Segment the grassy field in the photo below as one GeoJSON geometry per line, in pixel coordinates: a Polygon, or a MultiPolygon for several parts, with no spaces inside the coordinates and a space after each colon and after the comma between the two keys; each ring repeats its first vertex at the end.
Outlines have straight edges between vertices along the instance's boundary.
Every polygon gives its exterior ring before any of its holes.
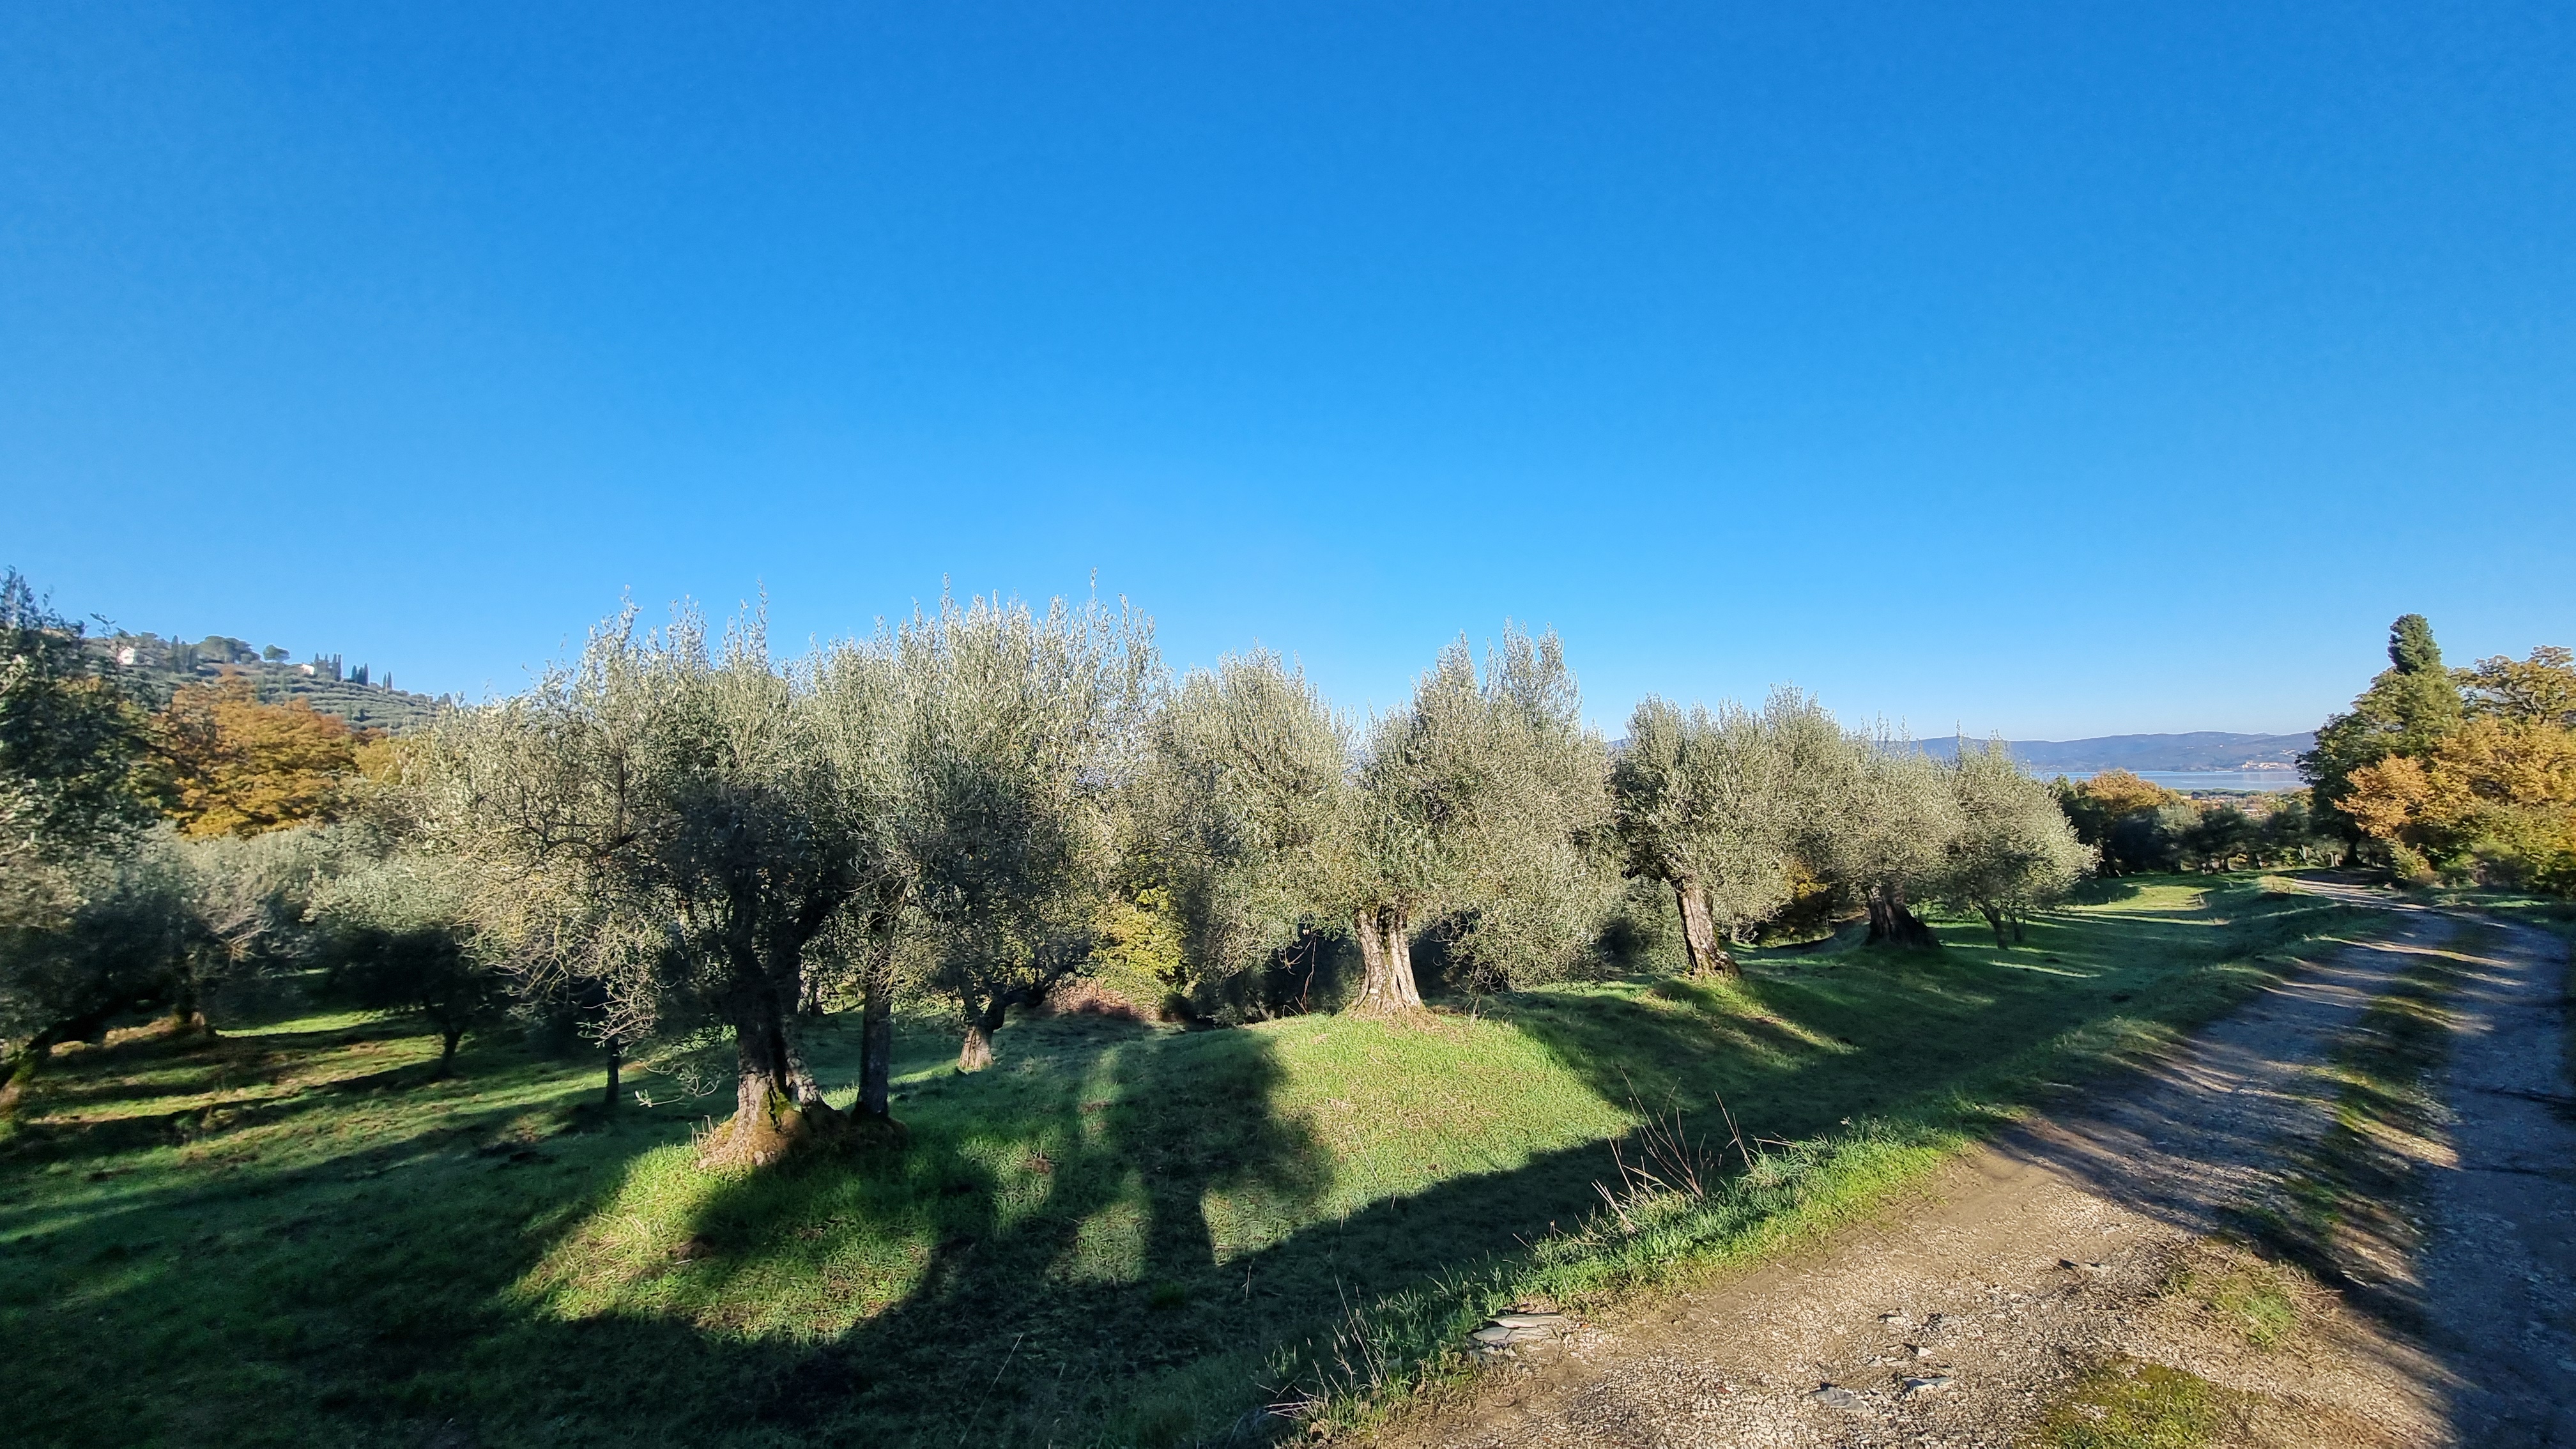
{"type": "MultiPolygon", "coordinates": [[[[12,1443],[1158,1445],[1266,1437],[1265,1406],[1304,1398],[1343,1422],[1408,1384],[1462,1371],[1451,1349],[1482,1312],[1519,1300],[1567,1300],[1705,1270],[1870,1207],[1965,1140],[2216,1012],[2285,963],[2298,940],[2356,926],[2354,913],[2242,878],[2111,882],[2004,954],[1978,923],[1944,927],[1941,953],[1755,952],[1735,985],[1639,979],[1537,990],[1411,1028],[1307,1016],[1236,1030],[1184,1031],[1082,1016],[1012,1025],[993,1071],[962,1079],[946,1067],[954,1043],[928,1027],[902,1037],[897,1087],[911,1147],[727,1180],[691,1168],[689,1134],[721,1100],[685,1101],[667,1075],[638,1080],[659,1104],[596,1120],[590,1069],[501,1045],[469,1046],[460,1080],[425,1081],[435,1044],[384,1022],[324,1016],[228,1024],[216,1043],[132,1039],[59,1057],[29,1120],[0,1150],[0,1413],[12,1443]],[[1658,1110],[1720,1134],[1719,1097],[1748,1133],[1779,1141],[1754,1172],[1702,1199],[1667,1201],[1625,1228],[1601,1211],[1612,1141],[1658,1110]]],[[[852,1071],[855,1033],[822,1041],[827,1082],[852,1071]]]]}

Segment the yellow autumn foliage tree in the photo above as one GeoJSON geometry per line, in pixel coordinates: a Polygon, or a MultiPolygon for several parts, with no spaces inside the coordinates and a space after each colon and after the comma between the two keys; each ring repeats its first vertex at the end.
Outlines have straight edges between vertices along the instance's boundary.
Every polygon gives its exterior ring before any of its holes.
{"type": "Polygon", "coordinates": [[[1114,894],[1101,908],[1094,923],[1093,978],[1104,989],[1150,1015],[1162,1011],[1166,1000],[1187,983],[1181,926],[1173,916],[1168,892],[1156,886],[1138,892],[1133,900],[1114,894]]]}
{"type": "Polygon", "coordinates": [[[250,680],[234,675],[214,684],[182,686],[153,722],[149,787],[166,815],[189,837],[242,836],[335,817],[346,786],[359,767],[358,751],[366,742],[338,718],[316,712],[305,701],[261,704],[250,680]]]}
{"type": "Polygon", "coordinates": [[[2576,672],[2565,649],[2543,648],[2526,661],[2489,659],[2468,675],[2472,714],[2421,755],[2394,755],[2351,772],[2351,792],[2339,805],[2369,836],[2384,842],[2407,874],[2427,875],[2437,862],[2457,873],[2473,870],[2558,893],[2576,893],[2576,672]]]}
{"type": "Polygon", "coordinates": [[[2077,787],[2097,805],[2108,818],[2116,818],[2141,810],[2149,810],[2184,799],[2179,793],[2153,783],[2128,770],[2114,768],[2097,773],[2077,787]]]}

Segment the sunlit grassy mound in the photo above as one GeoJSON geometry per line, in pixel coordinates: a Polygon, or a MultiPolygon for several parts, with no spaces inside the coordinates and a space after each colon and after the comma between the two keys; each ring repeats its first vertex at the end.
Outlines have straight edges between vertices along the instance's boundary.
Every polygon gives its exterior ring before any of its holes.
{"type": "MultiPolygon", "coordinates": [[[[1969,1135],[2222,1005],[2269,969],[2248,958],[2337,921],[2333,909],[2243,882],[2114,883],[2007,954],[1964,925],[1939,953],[1753,952],[1738,984],[1641,979],[1552,987],[1407,1025],[1308,1016],[1219,1032],[1079,1016],[1011,1025],[994,1070],[959,1078],[938,1022],[900,1039],[896,1106],[911,1143],[723,1176],[693,1166],[692,1136],[730,1097],[675,1101],[670,1077],[642,1079],[659,1104],[594,1121],[588,1068],[490,1044],[469,1049],[459,1081],[424,1081],[435,1044],[379,1022],[311,1018],[203,1044],[137,1042],[63,1057],[29,1125],[0,1158],[0,1414],[17,1442],[420,1443],[455,1426],[478,1444],[1174,1444],[1222,1434],[1283,1398],[1381,1389],[1441,1360],[1463,1318],[1531,1292],[1577,1297],[1737,1258],[1862,1210],[1969,1135]],[[1723,1138],[1720,1098],[1748,1133],[1777,1140],[1770,1177],[1605,1224],[1596,1182],[1615,1180],[1608,1143],[1654,1112],[1723,1138]]],[[[826,1032],[816,1062],[827,1083],[850,1080],[855,1038],[826,1032]]]]}
{"type": "Polygon", "coordinates": [[[1187,1031],[1093,1020],[1039,1023],[1005,1035],[1002,1066],[971,1080],[934,1068],[904,1078],[899,1108],[913,1134],[908,1150],[774,1174],[710,1175],[678,1144],[637,1158],[612,1198],[529,1275],[522,1289],[554,1314],[668,1313],[705,1326],[804,1336],[834,1335],[916,1294],[944,1255],[1005,1277],[1078,1289],[1132,1285],[1182,1262],[1220,1268],[1312,1225],[1472,1174],[1517,1172],[1539,1154],[1618,1134],[1631,1118],[1531,1034],[1507,1022],[1447,1016],[1412,1025],[1312,1016],[1231,1031],[1187,1031]]]}

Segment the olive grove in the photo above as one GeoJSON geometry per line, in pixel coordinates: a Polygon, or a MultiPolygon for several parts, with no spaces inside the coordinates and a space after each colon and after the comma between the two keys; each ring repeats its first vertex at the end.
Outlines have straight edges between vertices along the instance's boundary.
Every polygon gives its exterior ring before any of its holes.
{"type": "MultiPolygon", "coordinates": [[[[287,790],[236,761],[235,796],[303,804],[210,819],[144,765],[155,734],[62,621],[14,582],[6,601],[15,661],[0,699],[0,816],[12,869],[0,934],[0,1035],[22,1075],[55,1044],[147,1007],[187,1030],[221,983],[288,969],[437,1035],[439,1073],[459,1070],[463,1042],[514,1022],[580,1033],[605,1055],[604,1105],[616,1106],[621,1065],[644,1050],[729,1060],[733,1114],[701,1144],[710,1164],[756,1168],[808,1143],[902,1132],[890,1114],[896,1016],[953,1031],[960,1072],[987,1067],[1012,1012],[1047,1010],[1070,980],[1118,972],[1127,1010],[1224,1024],[1297,1009],[1411,1019],[1441,990],[1478,995],[1639,967],[1648,942],[1678,940],[1677,969],[1724,976],[1749,941],[1854,920],[1892,949],[1935,946],[1921,903],[1983,916],[2005,948],[2093,862],[2052,793],[1995,748],[1940,761],[1884,730],[1849,730],[1810,695],[1781,689],[1756,709],[1644,700],[1615,746],[1590,727],[1560,640],[1508,625],[1480,659],[1464,637],[1441,650],[1398,708],[1360,719],[1337,712],[1291,661],[1259,650],[1170,677],[1147,617],[1123,605],[947,598],[869,633],[778,658],[755,611],[717,630],[686,606],[653,630],[628,606],[522,693],[451,711],[397,741],[354,740],[344,775],[316,781],[305,750],[287,790]],[[822,1081],[808,1043],[829,1015],[857,1014],[857,1082],[822,1081]]],[[[235,691],[222,697],[242,735],[314,732],[235,691]]]]}

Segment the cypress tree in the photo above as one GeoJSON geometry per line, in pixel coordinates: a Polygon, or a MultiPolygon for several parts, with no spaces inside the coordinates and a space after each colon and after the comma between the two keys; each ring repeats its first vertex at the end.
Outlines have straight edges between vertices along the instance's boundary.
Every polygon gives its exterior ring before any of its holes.
{"type": "Polygon", "coordinates": [[[2392,622],[2387,649],[2390,667],[2377,675],[2348,711],[2332,716],[2317,731],[2315,747],[2300,757],[2301,770],[2313,784],[2321,822],[2330,820],[2351,848],[2362,839],[2357,824],[2337,806],[2351,794],[2351,773],[2397,754],[2422,758],[2462,723],[2464,707],[2459,677],[2445,666],[2428,619],[2412,612],[2392,622]]]}

